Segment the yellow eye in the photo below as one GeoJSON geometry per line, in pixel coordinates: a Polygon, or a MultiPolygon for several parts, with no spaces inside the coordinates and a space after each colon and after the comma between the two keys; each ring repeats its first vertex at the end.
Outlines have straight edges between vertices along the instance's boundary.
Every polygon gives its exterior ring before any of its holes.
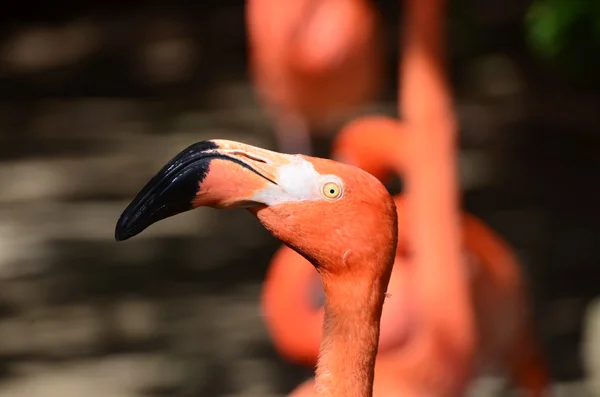
{"type": "Polygon", "coordinates": [[[339,185],[335,183],[331,182],[330,182],[323,184],[323,193],[327,198],[331,199],[335,199],[341,196],[341,189],[339,185]]]}

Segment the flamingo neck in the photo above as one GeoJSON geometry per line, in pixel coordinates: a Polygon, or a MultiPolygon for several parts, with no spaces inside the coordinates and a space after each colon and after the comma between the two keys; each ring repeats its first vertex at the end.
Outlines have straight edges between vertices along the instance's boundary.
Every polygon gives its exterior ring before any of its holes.
{"type": "Polygon", "coordinates": [[[324,317],[323,332],[316,372],[315,383],[316,396],[321,397],[345,396],[350,397],[371,397],[373,392],[374,368],[380,330],[380,321],[387,283],[385,280],[374,278],[367,280],[354,277],[350,280],[329,280],[323,276],[323,283],[327,301],[324,306],[324,317]]]}

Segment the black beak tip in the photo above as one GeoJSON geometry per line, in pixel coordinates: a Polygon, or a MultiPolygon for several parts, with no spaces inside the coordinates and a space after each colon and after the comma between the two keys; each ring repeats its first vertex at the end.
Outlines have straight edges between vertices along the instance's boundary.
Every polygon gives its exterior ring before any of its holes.
{"type": "Polygon", "coordinates": [[[185,149],[167,163],[146,185],[138,194],[124,211],[117,222],[115,230],[115,240],[119,242],[127,240],[137,235],[151,225],[163,219],[192,209],[192,202],[198,191],[199,185],[208,173],[210,160],[218,155],[207,153],[207,151],[219,148],[213,141],[203,141],[194,144],[185,149]]]}
{"type": "Polygon", "coordinates": [[[116,225],[115,232],[115,239],[118,243],[119,242],[127,240],[135,235],[135,233],[131,233],[127,224],[127,218],[124,213],[119,219],[116,225]]]}

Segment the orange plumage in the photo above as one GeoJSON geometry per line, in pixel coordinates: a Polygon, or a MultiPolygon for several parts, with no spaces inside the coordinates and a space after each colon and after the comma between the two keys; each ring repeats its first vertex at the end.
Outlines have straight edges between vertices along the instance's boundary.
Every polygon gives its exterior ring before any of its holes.
{"type": "Polygon", "coordinates": [[[250,74],[259,98],[270,114],[275,124],[275,131],[286,151],[307,151],[308,134],[329,126],[375,98],[382,88],[383,65],[383,45],[379,18],[373,5],[369,0],[288,0],[284,1],[268,0],[246,0],[246,22],[250,55],[250,74]]]}

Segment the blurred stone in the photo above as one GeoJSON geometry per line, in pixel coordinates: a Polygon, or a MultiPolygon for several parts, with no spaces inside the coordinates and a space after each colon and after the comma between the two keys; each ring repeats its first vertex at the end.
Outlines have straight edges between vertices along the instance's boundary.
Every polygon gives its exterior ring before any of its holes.
{"type": "Polygon", "coordinates": [[[255,359],[244,359],[234,361],[231,370],[231,375],[233,386],[240,392],[239,396],[250,396],[254,395],[258,396],[273,395],[275,391],[269,381],[273,373],[271,365],[267,360],[255,359]]]}
{"type": "Polygon", "coordinates": [[[531,4],[531,0],[487,0],[474,2],[470,10],[470,15],[474,16],[478,23],[492,26],[497,25],[510,24],[519,21],[523,18],[523,14],[527,11],[527,7],[531,4]]]}
{"type": "MultiPolygon", "coordinates": [[[[0,292],[0,301],[4,304],[14,309],[17,313],[21,311],[26,313],[33,309],[38,308],[46,303],[47,295],[43,283],[39,282],[34,278],[24,277],[7,277],[3,280],[0,292]]],[[[39,275],[39,273],[34,275],[39,275]]]]}
{"type": "Polygon", "coordinates": [[[515,63],[509,58],[503,55],[493,55],[482,58],[472,64],[470,73],[473,78],[472,82],[474,90],[482,95],[489,97],[502,97],[513,96],[521,92],[524,88],[524,84],[515,63]]]}
{"type": "Polygon", "coordinates": [[[145,77],[147,83],[154,84],[171,84],[187,80],[191,78],[193,74],[197,56],[195,48],[192,41],[185,38],[173,38],[169,39],[158,40],[147,44],[140,50],[139,59],[139,71],[141,75],[145,77]]]}
{"type": "Polygon", "coordinates": [[[4,217],[0,215],[0,221],[5,220],[0,227],[0,279],[8,279],[22,277],[29,275],[38,274],[46,268],[46,264],[49,259],[53,257],[53,249],[43,237],[38,234],[28,234],[21,226],[19,222],[9,221],[4,217]]]}
{"type": "Polygon", "coordinates": [[[482,376],[477,378],[470,384],[468,389],[465,394],[465,397],[502,396],[504,391],[506,391],[506,381],[499,377],[486,376],[482,376]]]}
{"type": "Polygon", "coordinates": [[[254,106],[245,107],[232,109],[228,107],[214,110],[209,113],[199,112],[190,112],[182,113],[173,120],[174,128],[173,133],[188,134],[196,134],[197,140],[206,139],[223,139],[238,140],[250,144],[262,146],[269,149],[270,128],[269,119],[254,106]]]}
{"type": "MultiPolygon", "coordinates": [[[[56,239],[75,240],[108,240],[113,241],[115,224],[119,216],[129,203],[129,201],[123,201],[110,204],[89,202],[76,204],[52,204],[30,208],[23,206],[19,209],[12,210],[19,215],[19,225],[14,228],[18,230],[25,236],[29,233],[28,238],[35,237],[40,240],[56,239]]],[[[185,220],[177,219],[173,222],[168,222],[165,227],[159,227],[158,235],[189,235],[197,232],[199,226],[198,221],[202,222],[202,217],[192,216],[185,220]]],[[[156,232],[148,232],[152,235],[156,236],[156,232]]],[[[24,244],[29,243],[25,239],[24,244]]],[[[4,211],[0,211],[1,216],[4,211]]]]}
{"type": "Polygon", "coordinates": [[[579,381],[575,382],[567,382],[556,384],[553,388],[553,396],[558,397],[596,397],[600,395],[595,392],[591,392],[587,385],[585,381],[579,381]]]}
{"type": "Polygon", "coordinates": [[[463,190],[481,189],[493,182],[492,168],[490,163],[489,158],[485,152],[476,150],[464,151],[459,154],[459,165],[460,185],[463,190]]]}
{"type": "Polygon", "coordinates": [[[262,110],[259,103],[256,98],[253,86],[245,81],[230,83],[225,85],[214,94],[214,106],[244,108],[250,106],[255,106],[257,112],[261,112],[262,110]]]}
{"type": "Polygon", "coordinates": [[[21,317],[17,318],[5,319],[0,322],[0,355],[9,356],[16,356],[30,354],[32,348],[31,344],[32,332],[28,323],[24,318],[21,317]]]}
{"type": "Polygon", "coordinates": [[[28,371],[27,375],[0,384],[0,397],[78,397],[82,396],[91,397],[142,397],[141,391],[145,388],[160,386],[172,386],[174,381],[178,378],[179,367],[173,362],[168,361],[155,355],[143,354],[136,355],[125,355],[86,361],[76,361],[66,364],[55,364],[44,366],[37,366],[35,371],[28,371]]]}
{"type": "Polygon", "coordinates": [[[589,303],[585,314],[583,326],[583,342],[581,347],[582,351],[582,355],[589,380],[589,386],[594,396],[600,396],[600,298],[596,298],[595,300],[589,303]]]}
{"type": "Polygon", "coordinates": [[[197,64],[200,60],[199,47],[189,34],[187,24],[181,15],[149,13],[135,23],[136,27],[135,41],[131,43],[133,47],[133,56],[131,60],[135,79],[140,79],[145,84],[158,85],[179,83],[191,79],[196,69],[197,64]]]}
{"type": "Polygon", "coordinates": [[[31,338],[29,342],[38,354],[60,357],[76,356],[93,352],[102,342],[104,327],[101,318],[93,308],[87,305],[74,305],[63,307],[57,307],[50,309],[38,310],[29,316],[31,338]]]}
{"type": "Polygon", "coordinates": [[[157,309],[151,302],[140,299],[128,298],[117,303],[114,309],[114,315],[117,325],[116,327],[120,334],[120,337],[130,343],[142,342],[151,338],[157,335],[159,325],[157,309]]]}
{"type": "Polygon", "coordinates": [[[545,316],[543,330],[549,334],[547,335],[560,336],[568,335],[578,331],[579,324],[579,319],[583,311],[584,303],[580,298],[564,298],[548,305],[547,311],[545,316]]]}
{"type": "Polygon", "coordinates": [[[490,106],[486,106],[479,102],[474,101],[472,102],[462,102],[456,105],[456,110],[458,118],[465,127],[461,128],[461,134],[460,139],[469,145],[482,146],[491,142],[495,138],[494,129],[496,121],[493,110],[490,106]]]}
{"type": "Polygon", "coordinates": [[[534,247],[538,246],[547,240],[549,231],[549,221],[548,214],[536,208],[530,208],[526,209],[500,209],[496,210],[487,217],[488,223],[497,230],[502,230],[504,234],[511,237],[510,241],[519,242],[519,246],[512,247],[518,251],[521,246],[534,247]]]}
{"type": "Polygon", "coordinates": [[[86,98],[78,100],[66,100],[52,99],[43,101],[36,107],[37,111],[36,117],[32,119],[30,127],[36,137],[75,137],[100,138],[108,143],[115,140],[120,140],[124,137],[131,139],[131,135],[141,134],[149,128],[146,124],[149,110],[146,106],[131,100],[111,98],[86,98]]]}
{"type": "Polygon", "coordinates": [[[37,72],[48,69],[61,67],[81,61],[98,48],[99,42],[98,31],[89,21],[79,20],[62,27],[51,28],[47,27],[30,28],[15,32],[0,49],[0,59],[7,67],[8,71],[15,73],[28,73],[37,72]]]}
{"type": "Polygon", "coordinates": [[[217,318],[212,319],[218,334],[222,335],[222,332],[228,332],[227,336],[228,342],[222,353],[224,357],[233,357],[243,355],[249,346],[256,342],[261,340],[264,335],[264,332],[261,326],[262,321],[258,304],[258,295],[254,299],[250,300],[244,305],[241,304],[222,306],[231,308],[217,318]]]}
{"type": "Polygon", "coordinates": [[[182,372],[182,368],[177,362],[156,354],[130,354],[128,355],[118,355],[103,359],[99,362],[90,364],[89,372],[94,373],[102,379],[115,385],[122,389],[126,390],[133,395],[138,393],[145,389],[153,387],[163,387],[174,386],[177,381],[181,378],[182,372]]]}

